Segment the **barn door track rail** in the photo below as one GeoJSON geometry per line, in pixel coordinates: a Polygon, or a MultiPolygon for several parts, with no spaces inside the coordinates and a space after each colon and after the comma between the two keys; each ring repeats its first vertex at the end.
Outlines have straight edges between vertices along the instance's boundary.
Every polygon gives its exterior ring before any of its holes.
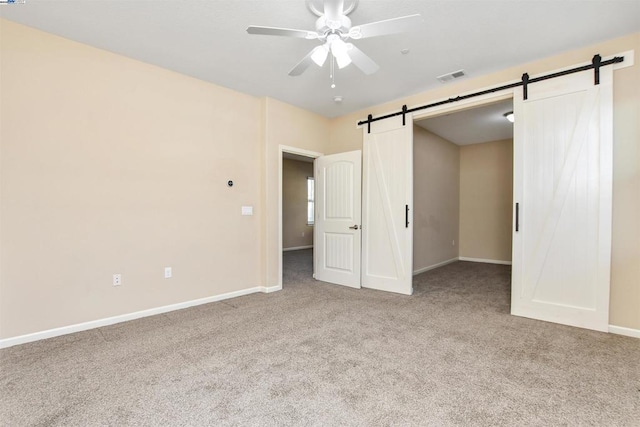
{"type": "Polygon", "coordinates": [[[366,124],[368,134],[371,130],[371,123],[393,117],[402,115],[403,121],[403,126],[406,125],[406,114],[468,99],[504,90],[522,86],[524,100],[528,100],[528,87],[530,84],[592,69],[594,70],[594,85],[600,84],[600,69],[601,67],[623,62],[625,56],[617,56],[602,62],[602,57],[597,53],[592,59],[591,64],[586,65],[542,76],[531,78],[527,72],[523,74],[520,81],[510,84],[500,86],[469,94],[458,96],[437,102],[408,109],[405,104],[400,111],[376,117],[369,114],[366,120],[357,122],[359,126],[366,124]]]}

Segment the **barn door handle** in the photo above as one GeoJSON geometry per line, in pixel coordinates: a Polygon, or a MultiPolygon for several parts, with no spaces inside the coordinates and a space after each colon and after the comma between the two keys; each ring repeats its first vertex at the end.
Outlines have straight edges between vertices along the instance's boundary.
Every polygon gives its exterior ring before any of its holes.
{"type": "Polygon", "coordinates": [[[408,205],[405,205],[405,228],[408,228],[409,224],[409,209],[408,205]]]}
{"type": "Polygon", "coordinates": [[[515,231],[518,232],[519,230],[519,203],[516,203],[515,206],[515,231]]]}

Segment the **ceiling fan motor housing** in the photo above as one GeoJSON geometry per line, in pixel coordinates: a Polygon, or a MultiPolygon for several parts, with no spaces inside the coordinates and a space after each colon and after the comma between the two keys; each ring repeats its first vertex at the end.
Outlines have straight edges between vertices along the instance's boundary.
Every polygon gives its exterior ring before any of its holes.
{"type": "Polygon", "coordinates": [[[333,21],[329,20],[324,16],[319,17],[316,21],[315,27],[317,33],[321,36],[318,38],[324,39],[331,34],[337,34],[344,38],[348,37],[349,31],[351,27],[351,20],[346,15],[342,15],[339,21],[333,21]]]}
{"type": "MultiPolygon", "coordinates": [[[[324,15],[324,0],[306,0],[307,7],[311,12],[317,16],[321,16],[324,15]]],[[[348,15],[356,9],[360,0],[344,0],[343,7],[343,15],[348,15]]]]}

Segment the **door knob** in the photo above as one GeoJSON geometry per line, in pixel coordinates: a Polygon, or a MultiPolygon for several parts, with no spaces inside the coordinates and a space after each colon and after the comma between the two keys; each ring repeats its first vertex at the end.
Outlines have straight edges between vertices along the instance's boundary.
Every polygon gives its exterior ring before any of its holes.
{"type": "Polygon", "coordinates": [[[349,229],[358,230],[359,226],[358,228],[358,225],[353,225],[355,226],[350,226],[349,229]]]}

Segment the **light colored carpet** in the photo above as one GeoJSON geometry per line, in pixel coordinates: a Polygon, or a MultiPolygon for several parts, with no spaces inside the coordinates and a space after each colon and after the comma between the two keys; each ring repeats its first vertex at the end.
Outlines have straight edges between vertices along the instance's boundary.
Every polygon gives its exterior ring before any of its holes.
{"type": "Polygon", "coordinates": [[[640,340],[509,316],[510,267],[460,262],[415,277],[415,294],[410,297],[369,290],[356,290],[312,281],[310,251],[285,252],[285,290],[270,294],[256,294],[11,348],[0,351],[0,418],[5,426],[243,425],[333,425],[373,426],[382,425],[540,425],[640,426],[640,340]]]}

